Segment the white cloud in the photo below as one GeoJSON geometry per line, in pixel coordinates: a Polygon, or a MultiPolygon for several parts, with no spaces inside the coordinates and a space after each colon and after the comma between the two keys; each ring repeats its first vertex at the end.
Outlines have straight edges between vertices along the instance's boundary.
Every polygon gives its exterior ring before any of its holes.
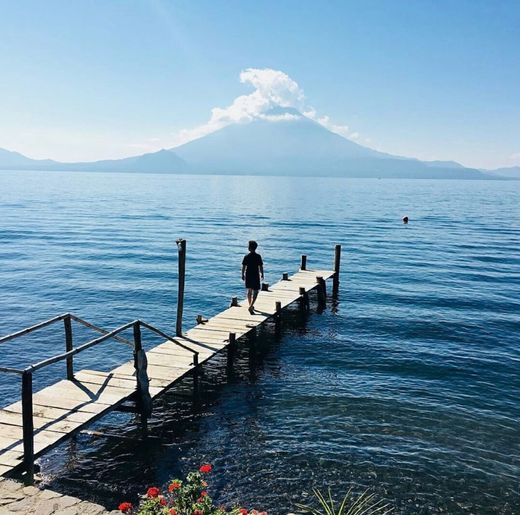
{"type": "Polygon", "coordinates": [[[281,121],[287,121],[300,119],[302,117],[295,114],[288,113],[285,113],[281,114],[262,114],[258,115],[258,118],[265,120],[274,122],[281,121]]]}
{"type": "Polygon", "coordinates": [[[191,129],[184,129],[175,135],[175,146],[191,141],[216,131],[228,125],[236,123],[247,123],[257,119],[262,119],[274,122],[299,118],[296,114],[286,113],[268,113],[272,109],[278,106],[297,109],[307,117],[319,123],[328,129],[344,137],[354,139],[359,137],[359,133],[351,133],[348,126],[334,123],[328,116],[319,116],[313,107],[306,105],[304,91],[295,81],[284,72],[267,68],[263,69],[249,68],[240,73],[240,82],[251,86],[255,89],[252,93],[235,98],[233,102],[225,108],[215,107],[211,110],[211,117],[206,123],[191,129]]]}
{"type": "Polygon", "coordinates": [[[314,108],[310,107],[302,113],[307,117],[315,121],[325,127],[329,130],[340,135],[344,137],[349,137],[350,131],[349,127],[346,125],[335,124],[330,118],[329,116],[319,116],[314,108]]]}

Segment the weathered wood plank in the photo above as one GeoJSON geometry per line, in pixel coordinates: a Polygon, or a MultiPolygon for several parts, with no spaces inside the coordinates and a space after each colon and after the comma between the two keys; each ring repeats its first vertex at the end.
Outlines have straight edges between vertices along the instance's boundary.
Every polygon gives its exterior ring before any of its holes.
{"type": "MultiPolygon", "coordinates": [[[[185,375],[190,372],[193,367],[176,368],[170,367],[166,367],[155,365],[149,365],[147,372],[150,379],[175,380],[185,375]]],[[[132,372],[133,366],[128,365],[124,365],[116,369],[118,374],[123,375],[131,376],[132,372]]]]}
{"type": "MultiPolygon", "coordinates": [[[[110,379],[110,384],[116,388],[121,387],[133,391],[136,389],[136,381],[134,377],[112,375],[110,379]]],[[[81,378],[81,381],[85,383],[102,384],[105,379],[103,375],[98,375],[92,371],[84,370],[76,374],[76,377],[81,378]]],[[[151,396],[164,390],[161,386],[151,386],[149,387],[151,396]]]]}

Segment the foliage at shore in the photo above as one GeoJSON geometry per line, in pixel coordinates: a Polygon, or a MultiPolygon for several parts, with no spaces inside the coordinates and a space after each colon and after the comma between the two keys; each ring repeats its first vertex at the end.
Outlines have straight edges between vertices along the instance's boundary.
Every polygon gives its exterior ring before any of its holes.
{"type": "Polygon", "coordinates": [[[386,515],[394,510],[389,504],[384,504],[382,500],[376,500],[374,495],[366,491],[355,498],[350,488],[341,502],[335,502],[329,487],[326,497],[320,490],[314,489],[313,492],[319,503],[319,507],[314,507],[307,505],[296,504],[297,508],[303,513],[313,515],[386,515]]]}
{"type": "Polygon", "coordinates": [[[121,512],[130,515],[234,515],[267,515],[266,513],[241,507],[235,507],[228,509],[224,506],[215,506],[207,491],[208,485],[206,477],[212,470],[212,466],[206,463],[200,467],[198,471],[189,473],[184,481],[177,479],[172,480],[167,487],[167,491],[163,492],[157,487],[149,487],[146,494],[142,496],[138,506],[134,506],[129,502],[123,502],[118,506],[121,512]]]}
{"type": "MultiPolygon", "coordinates": [[[[138,506],[134,506],[129,502],[122,502],[119,506],[120,511],[128,515],[267,515],[266,513],[241,507],[234,507],[229,509],[224,506],[215,506],[208,493],[206,477],[212,470],[212,465],[204,464],[196,471],[188,474],[185,481],[174,479],[168,484],[167,491],[162,492],[158,487],[153,486],[142,496],[138,506]]],[[[376,499],[374,495],[367,492],[355,497],[350,489],[343,498],[341,502],[334,501],[330,488],[326,497],[319,489],[312,490],[318,502],[318,507],[300,504],[296,505],[300,513],[315,515],[387,515],[394,509],[390,505],[376,499]]]]}

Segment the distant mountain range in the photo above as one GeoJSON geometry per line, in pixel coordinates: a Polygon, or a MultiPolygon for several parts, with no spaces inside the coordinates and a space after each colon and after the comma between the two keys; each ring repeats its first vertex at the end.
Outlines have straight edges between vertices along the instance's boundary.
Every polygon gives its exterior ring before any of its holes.
{"type": "Polygon", "coordinates": [[[0,149],[0,169],[126,172],[206,174],[320,176],[393,178],[464,179],[520,178],[520,168],[487,171],[467,168],[455,162],[438,161],[428,162],[382,153],[363,146],[332,132],[294,109],[280,107],[264,113],[263,117],[244,124],[232,124],[212,133],[174,148],[127,158],[89,162],[66,163],[49,160],[34,160],[15,152],[0,149]]]}
{"type": "Polygon", "coordinates": [[[481,170],[486,173],[490,173],[499,177],[506,177],[512,179],[520,179],[520,166],[513,167],[508,167],[500,168],[492,170],[481,170]]]}

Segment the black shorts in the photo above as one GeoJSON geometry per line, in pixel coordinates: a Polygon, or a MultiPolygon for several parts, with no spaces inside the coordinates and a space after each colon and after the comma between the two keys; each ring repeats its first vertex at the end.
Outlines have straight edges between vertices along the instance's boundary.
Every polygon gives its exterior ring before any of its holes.
{"type": "Polygon", "coordinates": [[[245,285],[246,289],[260,290],[261,287],[260,282],[260,277],[257,275],[252,277],[248,277],[246,274],[245,285]]]}

